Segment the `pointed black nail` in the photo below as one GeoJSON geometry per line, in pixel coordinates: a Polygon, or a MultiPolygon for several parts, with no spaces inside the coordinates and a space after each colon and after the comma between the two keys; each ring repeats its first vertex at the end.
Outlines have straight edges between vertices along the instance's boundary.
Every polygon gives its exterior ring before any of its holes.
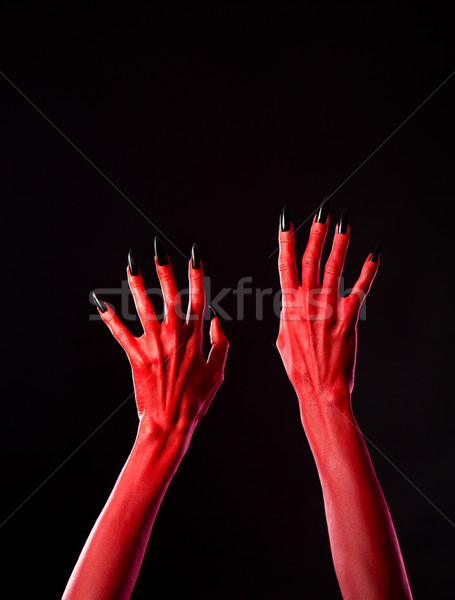
{"type": "Polygon", "coordinates": [[[370,260],[371,261],[375,263],[377,262],[381,254],[382,250],[382,243],[380,243],[376,245],[371,255],[370,260]]]}
{"type": "Polygon", "coordinates": [[[318,223],[324,224],[326,223],[329,212],[329,203],[326,199],[321,205],[316,213],[316,217],[315,222],[318,223]]]}
{"type": "Polygon", "coordinates": [[[192,247],[191,254],[192,265],[192,269],[199,269],[200,267],[200,255],[198,247],[196,243],[194,243],[192,247]]]}
{"type": "Polygon", "coordinates": [[[128,262],[130,273],[132,276],[136,276],[140,274],[140,271],[134,251],[130,248],[128,255],[128,262]]]}
{"type": "Polygon", "coordinates": [[[281,231],[289,231],[290,229],[290,215],[289,210],[288,210],[286,205],[284,205],[281,212],[280,222],[281,226],[281,231]]]}
{"type": "Polygon", "coordinates": [[[348,210],[345,208],[342,212],[339,220],[337,226],[337,233],[345,234],[347,232],[348,222],[348,210]]]}
{"type": "Polygon", "coordinates": [[[218,318],[218,322],[219,322],[221,328],[221,325],[220,320],[214,308],[210,305],[208,305],[208,307],[212,312],[213,314],[212,319],[214,318],[218,318]]]}
{"type": "Polygon", "coordinates": [[[105,302],[97,298],[96,294],[93,291],[92,294],[92,298],[93,302],[100,310],[103,313],[107,311],[107,306],[105,302]]]}
{"type": "Polygon", "coordinates": [[[159,267],[168,264],[168,257],[166,251],[163,246],[159,238],[156,236],[154,240],[154,245],[155,255],[157,259],[159,267]]]}

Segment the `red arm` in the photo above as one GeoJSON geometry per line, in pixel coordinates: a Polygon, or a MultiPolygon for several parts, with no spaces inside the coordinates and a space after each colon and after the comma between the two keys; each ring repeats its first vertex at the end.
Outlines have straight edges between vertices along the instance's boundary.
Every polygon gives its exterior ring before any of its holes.
{"type": "Polygon", "coordinates": [[[216,317],[212,319],[210,331],[212,349],[206,363],[202,350],[202,326],[205,307],[202,266],[196,248],[189,266],[190,300],[186,322],[182,323],[180,299],[168,258],[159,241],[155,240],[156,266],[165,302],[165,317],[162,324],[157,321],[152,304],[146,294],[138,266],[130,254],[128,279],[144,332],[140,338],[134,337],[121,323],[111,308],[95,297],[101,317],[126,352],[131,364],[139,419],[138,433],[134,446],[106,504],[87,540],[63,595],[64,600],[105,600],[129,598],[138,575],[152,527],[165,492],[187,449],[196,425],[206,412],[223,379],[228,343],[216,317]]]}
{"type": "Polygon", "coordinates": [[[299,283],[294,251],[294,232],[285,208],[281,219],[279,267],[283,297],[280,327],[277,343],[285,368],[298,397],[302,423],[315,460],[321,484],[334,566],[343,597],[350,600],[411,599],[411,594],[397,538],[388,508],[374,471],[368,451],[352,412],[351,397],[353,386],[359,310],[377,272],[380,250],[376,249],[367,259],[357,282],[348,297],[341,299],[338,290],[350,233],[346,211],[342,215],[335,234],[331,253],[326,264],[322,286],[319,277],[321,254],[328,227],[328,206],[323,205],[313,221],[309,241],[302,260],[302,284],[299,283]]]}

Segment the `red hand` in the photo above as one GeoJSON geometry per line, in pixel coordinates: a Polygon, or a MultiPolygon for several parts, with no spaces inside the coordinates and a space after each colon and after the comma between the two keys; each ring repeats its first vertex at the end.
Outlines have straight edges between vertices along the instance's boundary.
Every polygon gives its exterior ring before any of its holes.
{"type": "Polygon", "coordinates": [[[371,254],[366,258],[360,277],[348,297],[342,298],[338,291],[347,248],[349,241],[350,228],[348,224],[346,233],[335,233],[331,252],[324,271],[323,285],[319,284],[321,254],[328,228],[329,218],[325,224],[313,222],[308,243],[302,259],[302,285],[299,284],[294,253],[294,236],[292,226],[289,232],[280,232],[280,251],[279,264],[281,284],[283,295],[281,319],[277,344],[289,378],[302,397],[300,407],[303,412],[310,395],[323,394],[335,400],[348,396],[353,390],[357,331],[356,326],[360,309],[377,271],[378,263],[370,260],[371,254]]]}
{"type": "Polygon", "coordinates": [[[343,597],[352,600],[410,599],[411,594],[400,550],[389,511],[377,479],[362,435],[352,413],[351,394],[353,388],[358,318],[361,305],[377,272],[379,253],[376,249],[366,260],[359,278],[349,296],[342,299],[338,290],[350,233],[346,213],[342,216],[325,269],[322,286],[319,282],[321,253],[328,227],[327,206],[323,206],[312,224],[309,241],[302,260],[302,285],[299,284],[294,252],[294,236],[292,224],[284,218],[285,230],[279,233],[280,248],[279,263],[283,302],[277,345],[288,375],[298,396],[301,418],[316,464],[322,487],[333,560],[343,597]]]}
{"type": "MultiPolygon", "coordinates": [[[[216,317],[212,319],[210,331],[212,347],[207,363],[202,352],[202,328],[205,305],[202,267],[199,260],[189,266],[190,302],[186,322],[182,323],[180,312],[180,301],[170,265],[166,256],[166,264],[156,264],[165,302],[165,319],[161,324],[156,320],[153,308],[146,294],[141,276],[134,261],[130,260],[128,279],[144,331],[142,337],[136,338],[123,326],[114,312],[103,301],[98,301],[100,315],[126,352],[131,363],[140,424],[134,447],[99,518],[91,532],[65,590],[63,600],[104,600],[129,598],[138,575],[152,527],[165,492],[188,447],[194,428],[205,413],[223,379],[228,343],[216,317]],[[131,266],[138,274],[131,275],[131,266]]],[[[163,248],[159,253],[163,262],[163,248]]]]}
{"type": "Polygon", "coordinates": [[[146,293],[141,274],[131,275],[131,269],[127,266],[127,277],[144,333],[140,338],[135,337],[125,328],[111,308],[100,314],[114,336],[124,349],[131,364],[139,418],[144,425],[169,431],[176,428],[192,432],[198,421],[203,417],[223,379],[228,343],[217,318],[212,319],[210,334],[213,347],[206,363],[202,350],[202,330],[205,305],[202,263],[196,270],[189,261],[190,300],[185,322],[183,324],[181,302],[170,263],[161,266],[155,256],[156,267],[165,303],[165,317],[163,323],[158,322],[153,306],[146,293]]]}

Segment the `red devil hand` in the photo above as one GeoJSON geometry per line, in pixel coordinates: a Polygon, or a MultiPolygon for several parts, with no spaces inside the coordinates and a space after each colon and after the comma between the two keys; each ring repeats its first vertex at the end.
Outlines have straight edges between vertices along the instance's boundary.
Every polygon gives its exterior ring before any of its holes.
{"type": "Polygon", "coordinates": [[[180,299],[166,252],[156,237],[155,242],[155,262],[165,302],[165,316],[162,324],[157,321],[152,305],[146,294],[138,266],[130,251],[128,271],[128,279],[144,332],[139,338],[133,336],[121,323],[112,309],[94,295],[101,317],[126,352],[131,364],[138,412],[140,421],[135,444],[107,502],[90,534],[71,576],[64,594],[64,600],[95,600],[128,599],[133,589],[157,513],[167,488],[187,449],[195,426],[206,412],[223,379],[228,343],[216,316],[212,319],[210,331],[212,349],[206,363],[202,350],[202,328],[205,305],[202,267],[197,249],[194,245],[189,267],[190,299],[186,321],[182,322],[180,299]]]}
{"type": "Polygon", "coordinates": [[[321,254],[329,224],[328,207],[324,204],[319,214],[314,218],[308,243],[302,261],[302,285],[299,284],[294,251],[294,235],[291,222],[279,235],[280,243],[279,268],[283,298],[279,333],[277,343],[286,371],[299,397],[302,416],[309,398],[322,395],[331,401],[339,403],[347,400],[353,390],[358,317],[361,306],[369,290],[378,268],[380,245],[366,259],[359,278],[350,294],[344,298],[339,295],[339,285],[349,240],[350,228],[347,221],[347,211],[343,212],[335,234],[331,252],[324,271],[323,284],[319,284],[321,254]]]}
{"type": "Polygon", "coordinates": [[[334,566],[343,597],[350,600],[411,599],[411,594],[397,538],[389,511],[377,479],[362,435],[352,413],[351,394],[353,388],[357,333],[356,328],[360,308],[377,271],[380,251],[380,245],[367,258],[359,278],[350,294],[343,299],[339,293],[339,283],[349,239],[349,229],[346,210],[341,216],[324,273],[323,284],[318,283],[322,248],[328,227],[328,204],[323,204],[313,222],[309,241],[302,260],[302,285],[299,284],[294,252],[294,235],[288,212],[283,210],[279,235],[280,245],[279,265],[283,298],[279,333],[277,345],[288,375],[298,396],[301,418],[316,464],[321,483],[334,566]]]}
{"type": "Polygon", "coordinates": [[[165,303],[165,315],[162,324],[157,319],[153,306],[146,293],[138,265],[130,250],[127,272],[129,284],[144,332],[140,337],[133,336],[120,321],[113,310],[103,302],[98,302],[101,317],[125,351],[131,364],[138,412],[142,425],[167,431],[178,429],[191,433],[198,422],[205,414],[217,390],[223,381],[228,342],[216,317],[212,319],[210,333],[212,347],[207,363],[202,352],[202,332],[205,307],[205,298],[203,282],[203,271],[197,247],[193,245],[192,256],[189,265],[190,299],[185,322],[182,322],[182,311],[181,302],[169,260],[158,238],[155,238],[155,263],[165,303]]]}

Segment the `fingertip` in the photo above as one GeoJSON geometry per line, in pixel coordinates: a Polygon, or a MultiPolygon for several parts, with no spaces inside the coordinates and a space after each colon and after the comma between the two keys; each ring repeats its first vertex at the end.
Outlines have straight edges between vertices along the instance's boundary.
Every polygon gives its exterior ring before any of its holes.
{"type": "Polygon", "coordinates": [[[373,257],[374,259],[374,254],[372,251],[367,257],[364,263],[363,269],[368,273],[375,273],[378,269],[380,261],[379,257],[378,256],[376,260],[372,260],[373,257]]]}
{"type": "Polygon", "coordinates": [[[127,279],[130,290],[134,297],[136,302],[137,297],[145,291],[144,284],[140,270],[136,275],[132,275],[130,265],[126,266],[127,274],[127,279]]]}
{"type": "Polygon", "coordinates": [[[350,239],[350,233],[351,229],[349,224],[346,225],[345,233],[338,231],[339,221],[336,226],[336,229],[334,234],[332,248],[335,252],[340,251],[344,253],[347,249],[350,239]]]}
{"type": "Polygon", "coordinates": [[[209,305],[208,306],[212,313],[212,316],[210,326],[210,335],[212,343],[216,343],[225,339],[227,342],[227,339],[225,335],[218,316],[213,306],[209,305]]]}
{"type": "Polygon", "coordinates": [[[372,263],[377,263],[379,262],[382,251],[382,243],[378,243],[373,250],[369,257],[369,261],[374,262],[372,263]]]}
{"type": "Polygon", "coordinates": [[[109,308],[107,304],[102,300],[98,298],[96,294],[92,290],[91,296],[92,302],[97,308],[100,314],[107,312],[109,308]]]}
{"type": "Polygon", "coordinates": [[[367,257],[364,263],[364,269],[366,269],[370,271],[375,271],[377,268],[379,264],[379,261],[377,262],[371,260],[371,258],[372,254],[370,253],[367,257]]]}
{"type": "Polygon", "coordinates": [[[285,204],[282,209],[280,216],[280,228],[281,232],[288,232],[292,226],[290,218],[290,214],[289,209],[288,209],[286,204],[285,204]]]}
{"type": "Polygon", "coordinates": [[[325,199],[319,207],[314,216],[313,223],[318,223],[324,225],[326,225],[329,217],[329,203],[327,199],[325,199]]]}
{"type": "Polygon", "coordinates": [[[192,269],[195,270],[199,270],[201,261],[200,258],[200,254],[199,249],[196,243],[193,243],[193,245],[191,251],[191,257],[192,269]]]}
{"type": "Polygon", "coordinates": [[[199,258],[199,262],[198,267],[194,267],[194,261],[192,256],[189,260],[189,270],[188,268],[189,275],[193,280],[197,280],[202,279],[203,275],[203,269],[202,262],[199,258]]]}
{"type": "Polygon", "coordinates": [[[309,248],[310,250],[315,248],[322,252],[322,247],[325,242],[330,222],[330,216],[328,215],[325,223],[319,222],[316,220],[317,214],[313,220],[310,229],[308,241],[305,251],[309,248]]]}
{"type": "MultiPolygon", "coordinates": [[[[370,253],[367,257],[364,263],[359,277],[357,281],[354,286],[350,295],[353,295],[352,292],[361,293],[363,299],[369,292],[372,284],[376,276],[378,269],[379,263],[370,260],[373,253],[370,253]]],[[[361,304],[363,300],[359,303],[361,304]]]]}
{"type": "Polygon", "coordinates": [[[159,277],[165,277],[167,273],[169,273],[171,269],[171,267],[170,262],[164,263],[162,263],[160,259],[156,256],[154,257],[157,273],[159,277]]]}
{"type": "Polygon", "coordinates": [[[217,325],[221,330],[220,322],[219,324],[218,316],[215,310],[212,305],[208,305],[208,309],[210,310],[212,315],[210,324],[211,328],[217,325]]]}
{"type": "Polygon", "coordinates": [[[219,327],[217,328],[216,320],[218,320],[216,318],[212,318],[210,323],[209,334],[210,341],[213,347],[218,341],[219,337],[219,327]]]}
{"type": "Polygon", "coordinates": [[[327,231],[330,223],[330,215],[327,215],[326,220],[327,221],[323,222],[317,221],[317,215],[315,215],[312,222],[311,227],[312,230],[318,231],[322,232],[327,231]]]}
{"type": "Polygon", "coordinates": [[[281,226],[280,224],[279,231],[279,237],[280,241],[290,241],[294,239],[294,230],[292,222],[290,222],[288,230],[282,230],[281,226]]]}
{"type": "Polygon", "coordinates": [[[348,222],[345,226],[345,230],[343,231],[339,231],[339,221],[336,226],[335,237],[335,239],[337,239],[341,242],[350,238],[351,226],[348,222]]]}
{"type": "Polygon", "coordinates": [[[347,209],[348,208],[344,208],[340,216],[336,229],[336,233],[343,234],[344,234],[348,233],[349,229],[349,213],[347,209]]]}
{"type": "Polygon", "coordinates": [[[129,272],[131,276],[136,276],[140,274],[140,270],[137,259],[135,253],[131,247],[128,254],[128,266],[129,272]]]}
{"type": "Polygon", "coordinates": [[[131,271],[130,265],[127,265],[126,269],[127,273],[127,278],[129,282],[133,280],[133,278],[137,278],[140,276],[139,274],[133,275],[131,271]]]}
{"type": "Polygon", "coordinates": [[[164,266],[169,264],[169,258],[165,249],[159,237],[155,236],[154,240],[155,262],[160,266],[164,266]]]}

